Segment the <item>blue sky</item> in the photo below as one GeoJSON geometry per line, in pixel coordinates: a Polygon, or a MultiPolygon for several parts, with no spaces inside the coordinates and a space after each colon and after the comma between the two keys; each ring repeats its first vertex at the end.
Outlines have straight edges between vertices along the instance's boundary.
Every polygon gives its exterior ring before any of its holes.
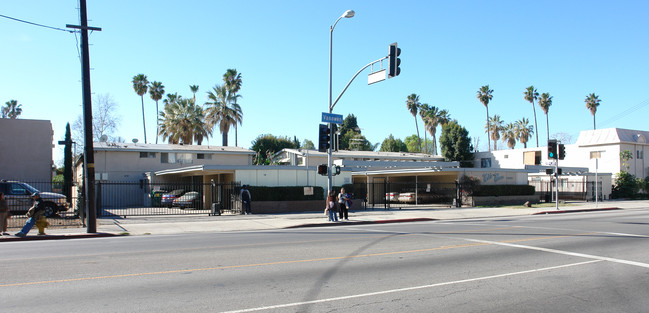
{"type": "MultiPolygon", "coordinates": [[[[242,97],[243,123],[239,128],[238,145],[248,148],[259,134],[296,137],[316,142],[321,113],[327,111],[329,28],[346,9],[355,9],[356,17],[341,20],[335,28],[333,48],[333,87],[334,99],[359,68],[388,54],[388,44],[397,41],[402,51],[401,76],[367,86],[367,70],[358,76],[337,105],[333,113],[356,115],[363,134],[373,143],[379,143],[391,134],[402,139],[417,132],[404,102],[410,93],[420,94],[420,101],[446,110],[479,141],[478,150],[486,150],[485,107],[476,99],[476,90],[487,83],[494,92],[489,108],[490,115],[499,114],[506,123],[526,117],[533,123],[532,105],[523,99],[524,89],[531,85],[554,96],[549,113],[551,134],[566,133],[576,140],[580,130],[593,129],[593,119],[583,100],[593,92],[602,100],[596,115],[598,129],[614,127],[647,130],[649,52],[649,1],[245,1],[87,1],[89,24],[104,29],[90,35],[91,82],[93,94],[108,94],[116,101],[121,122],[116,136],[143,141],[140,97],[132,89],[131,78],[140,72],[165,85],[166,91],[192,97],[188,85],[200,85],[197,101],[205,102],[205,92],[220,83],[227,68],[235,68],[243,75],[242,97]]],[[[23,107],[22,119],[50,119],[53,124],[55,141],[63,138],[66,122],[73,123],[81,113],[80,65],[75,34],[43,28],[0,18],[0,69],[0,102],[16,99],[23,107]]],[[[0,1],[0,14],[54,27],[78,23],[77,0],[45,1],[0,1]]],[[[148,97],[144,97],[148,142],[155,141],[155,103],[148,97]]],[[[545,115],[537,105],[539,146],[546,146],[545,115]]],[[[217,130],[208,143],[220,146],[221,137],[217,130]]],[[[234,130],[230,131],[229,144],[234,145],[234,130]]],[[[55,160],[60,159],[61,149],[55,148],[55,160]]],[[[533,138],[528,147],[537,146],[533,138]]]]}

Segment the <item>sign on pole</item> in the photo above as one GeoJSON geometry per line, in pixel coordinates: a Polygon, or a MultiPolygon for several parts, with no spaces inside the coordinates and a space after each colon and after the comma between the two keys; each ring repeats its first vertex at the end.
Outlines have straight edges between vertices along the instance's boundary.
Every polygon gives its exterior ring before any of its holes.
{"type": "Polygon", "coordinates": [[[338,114],[328,113],[323,112],[322,115],[322,122],[325,123],[342,124],[343,122],[343,116],[338,114]]]}

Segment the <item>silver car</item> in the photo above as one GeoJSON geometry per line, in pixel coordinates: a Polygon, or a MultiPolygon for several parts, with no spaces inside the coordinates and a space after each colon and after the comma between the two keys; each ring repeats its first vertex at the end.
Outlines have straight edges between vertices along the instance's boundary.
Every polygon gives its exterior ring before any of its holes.
{"type": "Polygon", "coordinates": [[[32,205],[33,201],[31,197],[33,193],[38,192],[43,200],[46,208],[45,215],[50,216],[57,214],[59,212],[68,210],[69,206],[64,195],[50,192],[41,192],[35,188],[26,183],[15,181],[8,181],[2,180],[0,183],[0,192],[4,193],[7,202],[12,215],[21,215],[26,213],[32,205]]]}

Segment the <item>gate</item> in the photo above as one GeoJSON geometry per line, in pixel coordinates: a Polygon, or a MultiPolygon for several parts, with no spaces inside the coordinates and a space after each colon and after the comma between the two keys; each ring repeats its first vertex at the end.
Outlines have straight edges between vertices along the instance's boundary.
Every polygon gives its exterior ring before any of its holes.
{"type": "Polygon", "coordinates": [[[455,183],[425,182],[388,182],[384,179],[376,179],[370,183],[360,183],[354,184],[354,189],[358,195],[364,190],[363,194],[365,199],[367,208],[389,209],[392,207],[404,208],[402,207],[435,206],[450,206],[460,204],[459,195],[461,195],[460,185],[455,183]]]}
{"type": "Polygon", "coordinates": [[[209,215],[213,214],[212,208],[225,213],[236,214],[240,213],[238,194],[241,184],[237,182],[229,183],[178,182],[150,183],[144,180],[137,182],[118,182],[100,181],[96,182],[96,203],[97,217],[102,218],[136,216],[176,215],[209,215]]]}

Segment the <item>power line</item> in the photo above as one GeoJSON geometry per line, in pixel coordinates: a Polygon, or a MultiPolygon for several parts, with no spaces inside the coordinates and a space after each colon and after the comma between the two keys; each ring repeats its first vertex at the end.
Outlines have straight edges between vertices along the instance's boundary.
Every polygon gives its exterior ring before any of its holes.
{"type": "Polygon", "coordinates": [[[645,106],[649,105],[649,99],[647,99],[621,112],[616,115],[611,117],[603,122],[600,123],[600,125],[606,125],[611,123],[634,112],[635,111],[640,109],[645,106]]]}
{"type": "Polygon", "coordinates": [[[73,33],[77,31],[71,30],[70,30],[54,27],[49,26],[23,20],[7,16],[3,15],[0,15],[0,17],[1,17],[16,21],[32,25],[46,28],[66,32],[73,33]]]}

